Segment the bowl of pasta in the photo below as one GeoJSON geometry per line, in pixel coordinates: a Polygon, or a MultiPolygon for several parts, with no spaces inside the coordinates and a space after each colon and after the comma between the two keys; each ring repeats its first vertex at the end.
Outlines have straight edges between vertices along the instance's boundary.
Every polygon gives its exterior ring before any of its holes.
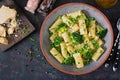
{"type": "Polygon", "coordinates": [[[60,71],[61,71],[68,74],[77,75],[86,74],[96,70],[97,69],[106,61],[111,51],[113,44],[113,32],[111,24],[105,15],[100,11],[94,7],[90,5],[82,3],[69,3],[61,6],[60,6],[52,11],[46,18],[43,23],[40,32],[40,46],[43,54],[48,62],[54,67],[60,71]]]}

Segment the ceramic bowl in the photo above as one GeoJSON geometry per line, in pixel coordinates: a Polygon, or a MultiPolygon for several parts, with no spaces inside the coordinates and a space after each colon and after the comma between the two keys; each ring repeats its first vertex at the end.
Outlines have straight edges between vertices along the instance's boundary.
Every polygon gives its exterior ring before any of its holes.
{"type": "Polygon", "coordinates": [[[107,59],[111,51],[113,45],[113,41],[114,39],[112,27],[110,22],[106,16],[99,10],[92,6],[84,3],[69,3],[58,7],[51,12],[45,19],[41,27],[40,34],[40,46],[43,54],[48,62],[54,67],[60,71],[61,71],[68,74],[77,75],[86,74],[96,70],[97,69],[101,66],[103,65],[103,64],[107,59]],[[108,31],[104,39],[105,41],[105,45],[104,45],[106,49],[104,53],[97,62],[91,61],[92,62],[88,65],[87,65],[83,68],[77,69],[75,65],[72,66],[68,65],[60,64],[50,53],[51,46],[50,48],[49,32],[48,30],[49,28],[54,22],[58,17],[59,15],[63,15],[70,12],[76,11],[78,10],[83,10],[83,11],[86,15],[90,17],[94,17],[99,24],[105,28],[107,28],[108,31]]]}

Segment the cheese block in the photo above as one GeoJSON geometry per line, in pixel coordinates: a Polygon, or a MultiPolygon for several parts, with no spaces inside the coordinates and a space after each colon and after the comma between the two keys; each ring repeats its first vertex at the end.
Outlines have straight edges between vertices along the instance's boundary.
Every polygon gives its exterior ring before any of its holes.
{"type": "Polygon", "coordinates": [[[2,26],[0,26],[0,36],[2,37],[6,37],[6,28],[2,26]]]}
{"type": "Polygon", "coordinates": [[[16,19],[12,19],[10,23],[10,27],[12,27],[16,28],[18,25],[16,19]]]}
{"type": "Polygon", "coordinates": [[[8,28],[7,32],[9,35],[14,33],[15,28],[13,27],[9,27],[11,28],[8,28]]]}
{"type": "Polygon", "coordinates": [[[13,34],[18,25],[15,19],[12,19],[10,23],[10,25],[7,30],[8,35],[9,34],[13,34]]]}
{"type": "Polygon", "coordinates": [[[8,45],[8,40],[6,38],[0,37],[0,43],[3,44],[8,45]]]}
{"type": "Polygon", "coordinates": [[[7,23],[12,19],[15,19],[17,14],[16,10],[14,9],[12,9],[3,5],[0,9],[0,24],[7,23]]]}

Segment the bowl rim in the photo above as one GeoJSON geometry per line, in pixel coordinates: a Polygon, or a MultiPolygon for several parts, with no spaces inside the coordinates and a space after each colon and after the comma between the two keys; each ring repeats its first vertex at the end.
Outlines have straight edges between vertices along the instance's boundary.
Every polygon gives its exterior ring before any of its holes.
{"type": "Polygon", "coordinates": [[[72,3],[67,3],[59,6],[49,13],[48,15],[43,22],[43,23],[40,30],[40,38],[39,36],[40,40],[40,47],[44,56],[49,63],[55,68],[60,71],[64,73],[74,75],[78,75],[87,74],[96,70],[102,66],[109,56],[112,49],[113,44],[114,40],[114,36],[112,26],[110,22],[106,16],[98,9],[91,5],[85,3],[77,2],[70,2],[72,3]],[[43,28],[47,20],[53,13],[62,8],[66,6],[72,5],[76,5],[74,4],[80,5],[87,6],[95,10],[102,15],[108,24],[110,29],[111,34],[112,36],[111,35],[111,40],[112,40],[110,44],[111,44],[110,47],[110,49],[108,51],[108,55],[104,57],[106,58],[102,61],[104,62],[102,62],[97,66],[95,67],[97,68],[94,68],[85,72],[79,73],[81,72],[74,72],[66,71],[61,68],[53,63],[47,56],[45,52],[43,47],[41,46],[43,46],[42,41],[42,34],[43,28]]]}

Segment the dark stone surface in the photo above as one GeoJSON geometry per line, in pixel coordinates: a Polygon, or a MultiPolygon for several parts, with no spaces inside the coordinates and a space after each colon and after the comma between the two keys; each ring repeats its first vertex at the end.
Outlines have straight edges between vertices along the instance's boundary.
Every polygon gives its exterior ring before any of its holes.
{"type": "MultiPolygon", "coordinates": [[[[23,40],[11,48],[7,51],[2,53],[1,51],[0,54],[0,80],[120,80],[120,67],[119,70],[117,72],[113,72],[112,70],[112,66],[108,67],[110,68],[105,68],[104,65],[97,70],[89,74],[76,76],[72,75],[65,74],[57,70],[50,65],[44,58],[44,56],[43,56],[39,46],[39,33],[41,25],[45,17],[39,13],[37,13],[34,15],[24,10],[24,7],[27,1],[28,0],[15,0],[18,5],[23,11],[32,24],[35,26],[36,30],[34,33],[27,37],[23,40]],[[33,40],[30,39],[32,38],[33,40]]],[[[99,9],[107,16],[111,23],[112,24],[115,36],[116,38],[117,33],[116,24],[117,20],[120,16],[120,0],[117,4],[117,5],[110,9],[103,9],[96,5],[95,0],[57,0],[57,1],[54,7],[56,7],[63,4],[71,2],[80,2],[87,3],[96,7],[99,9]]]]}

